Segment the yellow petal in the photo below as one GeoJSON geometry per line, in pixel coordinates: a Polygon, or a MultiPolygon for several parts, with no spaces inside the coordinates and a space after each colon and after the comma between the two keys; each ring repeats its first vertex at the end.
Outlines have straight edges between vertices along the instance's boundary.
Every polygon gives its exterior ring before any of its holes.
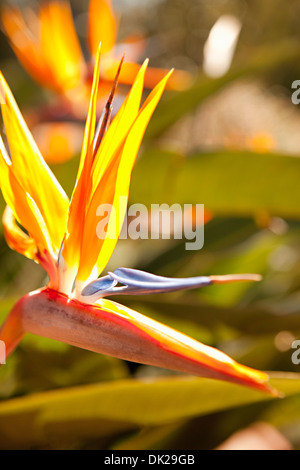
{"type": "MultiPolygon", "coordinates": [[[[69,200],[63,190],[43,159],[21,114],[10,90],[2,74],[0,74],[0,84],[5,93],[5,103],[1,107],[6,134],[10,149],[12,162],[7,156],[6,163],[9,164],[10,175],[13,175],[24,193],[29,195],[36,205],[41,215],[50,238],[53,250],[59,251],[65,230],[69,200]]],[[[22,224],[30,232],[30,228],[26,227],[22,224]]],[[[2,141],[2,151],[4,146],[2,141]]]]}
{"type": "Polygon", "coordinates": [[[126,138],[106,167],[103,175],[94,191],[92,198],[86,213],[81,249],[80,262],[77,277],[79,286],[90,278],[96,272],[98,276],[106,265],[116,245],[122,226],[125,215],[129,190],[130,179],[133,166],[145,131],[149,121],[160,99],[172,70],[156,87],[151,93],[140,110],[138,115],[131,127],[126,138]],[[97,225],[100,219],[96,217],[98,208],[101,204],[105,205],[110,204],[113,209],[111,216],[109,219],[107,232],[109,236],[104,239],[97,236],[97,225]]]}
{"type": "Polygon", "coordinates": [[[111,0],[90,0],[88,15],[88,42],[90,51],[93,56],[96,55],[99,43],[101,43],[102,54],[104,54],[111,51],[115,44],[117,32],[117,22],[112,7],[111,0]]]}
{"type": "MultiPolygon", "coordinates": [[[[69,209],[69,213],[67,225],[67,230],[61,255],[60,264],[61,278],[66,277],[68,270],[76,275],[77,268],[79,263],[81,241],[84,222],[90,175],[93,161],[93,147],[95,130],[96,116],[97,95],[99,82],[100,56],[100,49],[98,49],[94,73],[92,89],[87,119],[85,129],[81,155],[76,184],[72,196],[69,209]]],[[[73,283],[71,274],[68,284],[73,283]]],[[[64,288],[69,288],[65,284],[64,288]]],[[[60,282],[64,282],[62,278],[60,282]]]]}
{"type": "Polygon", "coordinates": [[[131,88],[130,91],[105,134],[94,160],[92,178],[91,196],[97,186],[106,169],[113,158],[117,149],[123,144],[130,128],[138,115],[139,110],[144,86],[144,78],[148,63],[148,58],[140,68],[131,88]]]}
{"type": "Polygon", "coordinates": [[[57,256],[52,250],[52,244],[43,218],[35,202],[24,189],[12,171],[12,165],[5,148],[1,136],[0,139],[0,185],[4,198],[8,205],[3,215],[4,232],[8,243],[11,248],[32,259],[39,263],[49,275],[49,288],[58,289],[57,264],[57,256]],[[29,235],[28,237],[16,223],[16,219],[27,231],[29,235]]]}
{"type": "Polygon", "coordinates": [[[41,214],[38,208],[28,193],[23,188],[18,179],[12,170],[12,165],[7,154],[1,136],[0,138],[0,184],[4,199],[13,212],[15,217],[18,221],[28,232],[35,241],[40,250],[46,250],[52,253],[51,243],[45,223],[41,214]]]}
{"type": "MultiPolygon", "coordinates": [[[[42,53],[38,36],[34,34],[34,32],[29,29],[22,15],[21,11],[17,8],[5,7],[1,13],[1,17],[5,32],[9,39],[12,47],[18,59],[27,72],[31,75],[34,80],[43,85],[50,88],[54,88],[55,84],[54,77],[45,57],[42,53]]],[[[32,12],[28,12],[32,19],[33,17],[32,12]]]]}
{"type": "Polygon", "coordinates": [[[68,1],[52,1],[41,6],[40,11],[41,43],[41,48],[43,56],[47,58],[47,62],[55,78],[56,83],[63,91],[75,87],[79,82],[84,72],[85,65],[79,41],[76,32],[74,24],[70,5],[68,1]]]}
{"type": "Polygon", "coordinates": [[[27,10],[27,24],[24,19],[21,12],[18,8],[5,8],[1,15],[5,31],[20,62],[31,76],[40,83],[59,92],[65,92],[79,84],[85,72],[85,63],[74,25],[71,9],[68,1],[53,1],[46,4],[41,5],[38,18],[31,10],[27,10]]]}
{"type": "Polygon", "coordinates": [[[38,252],[38,249],[35,241],[30,237],[17,225],[16,220],[12,210],[7,205],[2,218],[5,238],[9,247],[14,250],[31,259],[35,260],[38,252]]]}

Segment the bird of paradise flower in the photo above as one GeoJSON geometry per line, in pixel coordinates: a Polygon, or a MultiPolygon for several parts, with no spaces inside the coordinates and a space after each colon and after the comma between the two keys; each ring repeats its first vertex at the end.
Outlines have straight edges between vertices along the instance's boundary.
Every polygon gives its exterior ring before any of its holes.
{"type": "MultiPolygon", "coordinates": [[[[96,104],[99,80],[100,56],[99,50],[96,59],[92,89],[76,185],[70,201],[44,161],[20,112],[4,77],[0,74],[2,113],[9,147],[9,151],[0,137],[0,151],[1,189],[7,204],[3,218],[6,240],[11,248],[39,263],[49,275],[49,285],[26,295],[16,303],[0,330],[0,338],[6,345],[8,355],[13,351],[26,332],[44,336],[86,349],[127,360],[175,370],[195,375],[234,382],[276,394],[268,383],[268,376],[264,373],[239,364],[225,354],[107,298],[116,294],[130,295],[173,291],[201,287],[224,282],[259,280],[259,276],[252,274],[242,274],[219,276],[205,276],[181,279],[165,278],[133,269],[120,268],[99,278],[114,250],[118,237],[98,238],[96,234],[96,207],[105,202],[113,205],[121,225],[116,229],[119,235],[127,207],[119,206],[120,196],[127,201],[132,168],[147,125],[160,99],[172,70],[157,84],[140,108],[140,104],[147,67],[147,60],[141,67],[128,95],[111,123],[109,119],[112,99],[117,83],[116,79],[102,117],[96,127],[96,104]]],[[[107,230],[109,235],[111,222],[109,218],[107,230]]]]}
{"type": "MultiPolygon", "coordinates": [[[[90,0],[88,9],[87,39],[90,56],[86,62],[75,27],[70,4],[68,0],[40,2],[38,13],[31,9],[22,10],[15,6],[4,6],[1,11],[1,17],[3,28],[18,59],[30,76],[41,85],[56,92],[56,99],[47,104],[28,111],[25,120],[29,122],[35,139],[47,162],[57,163],[67,161],[81,151],[77,136],[82,134],[81,121],[85,120],[90,95],[93,70],[98,44],[102,43],[102,64],[100,73],[101,85],[98,95],[98,105],[100,110],[114,80],[120,58],[120,51],[125,52],[126,57],[119,78],[119,83],[126,87],[132,84],[140,66],[136,62],[145,47],[145,40],[140,37],[131,37],[124,40],[121,44],[117,43],[118,26],[119,20],[113,10],[111,0],[90,0]]],[[[188,87],[192,80],[191,74],[185,71],[174,71],[166,86],[170,89],[178,90],[188,87]]],[[[148,68],[145,75],[144,87],[151,89],[165,76],[167,70],[159,68],[148,68]]]]}
{"type": "MultiPolygon", "coordinates": [[[[102,43],[102,64],[100,75],[103,90],[107,90],[105,85],[113,83],[120,58],[119,50],[127,50],[130,61],[124,63],[119,78],[121,84],[131,85],[139,69],[136,60],[145,47],[145,42],[138,38],[129,38],[121,44],[117,44],[118,20],[113,10],[111,0],[90,0],[88,10],[88,46],[91,61],[86,62],[84,58],[73,20],[70,4],[68,0],[59,1],[52,0],[48,2],[41,3],[38,16],[30,9],[24,17],[19,8],[8,6],[3,8],[1,16],[5,32],[18,59],[30,75],[37,81],[44,86],[71,97],[72,100],[78,99],[78,89],[84,90],[84,85],[89,82],[91,65],[95,59],[99,43],[102,43]],[[76,94],[70,91],[76,89],[76,94]]],[[[176,71],[168,82],[167,87],[173,89],[181,89],[189,85],[191,81],[191,75],[184,71],[176,71]]],[[[166,70],[157,68],[149,68],[145,76],[144,88],[152,88],[166,74],[166,70]]]]}

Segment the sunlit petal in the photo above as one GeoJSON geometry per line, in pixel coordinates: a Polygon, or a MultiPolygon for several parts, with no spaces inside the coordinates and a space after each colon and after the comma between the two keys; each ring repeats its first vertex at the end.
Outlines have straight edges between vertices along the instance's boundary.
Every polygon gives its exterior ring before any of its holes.
{"type": "Polygon", "coordinates": [[[69,200],[60,185],[43,159],[21,114],[10,90],[3,76],[0,73],[0,82],[5,94],[6,102],[1,104],[2,114],[7,138],[12,158],[10,165],[10,172],[13,173],[18,181],[22,186],[24,192],[27,193],[37,206],[47,228],[54,251],[59,250],[65,229],[69,200]]]}
{"type": "Polygon", "coordinates": [[[20,62],[28,73],[38,82],[49,88],[55,87],[55,83],[53,73],[47,62],[47,59],[42,52],[38,35],[38,31],[36,31],[37,34],[30,30],[30,17],[32,21],[35,19],[32,10],[27,10],[27,24],[20,10],[16,7],[4,7],[1,13],[1,17],[5,32],[9,39],[13,49],[20,62]]]}
{"type": "Polygon", "coordinates": [[[86,206],[88,195],[89,181],[91,177],[91,170],[93,162],[93,150],[96,119],[96,110],[97,94],[99,82],[100,54],[99,48],[96,60],[90,103],[85,129],[81,155],[76,184],[72,196],[69,209],[69,213],[67,225],[67,231],[65,236],[64,243],[60,259],[61,283],[66,275],[66,271],[73,272],[68,277],[70,285],[66,288],[71,288],[76,274],[79,262],[82,233],[85,217],[86,206]]]}
{"type": "Polygon", "coordinates": [[[52,252],[51,242],[48,231],[43,218],[38,208],[31,197],[24,189],[20,182],[12,170],[12,165],[7,155],[1,136],[0,138],[0,182],[2,193],[6,202],[13,212],[15,217],[21,225],[25,228],[41,249],[46,249],[52,252]]]}
{"type": "Polygon", "coordinates": [[[19,60],[30,75],[40,83],[59,92],[64,92],[76,86],[84,76],[86,67],[74,24],[69,1],[54,1],[40,5],[38,19],[31,10],[27,10],[27,23],[18,8],[3,8],[2,19],[5,31],[19,60]]]}
{"type": "Polygon", "coordinates": [[[75,87],[79,82],[84,71],[85,64],[80,45],[76,32],[71,11],[70,5],[68,1],[52,1],[43,5],[40,9],[41,39],[41,47],[43,55],[47,57],[47,61],[58,85],[62,90],[66,90],[75,87]]]}
{"type": "Polygon", "coordinates": [[[97,187],[101,178],[105,172],[106,169],[112,160],[117,150],[124,142],[124,140],[128,133],[138,114],[144,87],[144,79],[148,64],[148,59],[146,59],[140,68],[136,76],[130,91],[113,120],[104,136],[98,151],[95,156],[92,175],[92,183],[91,194],[93,194],[93,190],[97,187]]]}
{"type": "Polygon", "coordinates": [[[171,72],[157,85],[157,86],[150,94],[139,112],[137,117],[132,125],[124,142],[116,152],[105,171],[97,187],[94,192],[89,205],[87,209],[82,240],[80,263],[77,276],[78,284],[79,285],[89,279],[93,272],[95,265],[98,274],[102,272],[111,256],[116,244],[121,230],[125,215],[129,191],[129,187],[132,169],[145,131],[149,121],[161,97],[171,72]],[[99,233],[97,233],[97,225],[100,219],[96,217],[100,205],[111,205],[114,213],[109,218],[106,237],[99,237],[99,233]],[[89,250],[87,246],[93,246],[93,250],[89,250]]]}
{"type": "Polygon", "coordinates": [[[96,55],[99,43],[101,43],[102,54],[104,54],[112,50],[116,42],[118,22],[112,8],[111,0],[90,0],[88,14],[88,42],[90,51],[93,56],[96,55]]]}
{"type": "MultiPolygon", "coordinates": [[[[239,364],[222,352],[216,349],[201,343],[163,324],[121,305],[106,299],[99,300],[99,307],[109,314],[113,314],[113,318],[110,316],[112,323],[120,321],[124,330],[130,330],[130,326],[134,327],[136,337],[144,341],[145,345],[142,352],[138,350],[131,355],[131,360],[188,372],[198,375],[208,377],[228,380],[233,382],[247,384],[263,390],[268,390],[268,386],[265,382],[268,380],[268,376],[263,372],[255,370],[239,364]],[[157,353],[153,354],[155,350],[157,353]]],[[[125,344],[120,344],[120,354],[125,356],[127,354],[126,347],[130,350],[130,346],[125,344]]]]}
{"type": "Polygon", "coordinates": [[[17,225],[16,220],[12,211],[9,206],[6,206],[3,216],[2,220],[4,231],[5,238],[9,247],[14,250],[31,259],[37,259],[38,250],[37,245],[34,239],[29,236],[17,225]]]}

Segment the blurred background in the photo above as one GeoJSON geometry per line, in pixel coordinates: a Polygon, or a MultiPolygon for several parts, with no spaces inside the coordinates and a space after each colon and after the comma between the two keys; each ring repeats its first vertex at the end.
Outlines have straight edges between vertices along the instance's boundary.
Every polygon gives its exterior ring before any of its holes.
{"type": "MultiPolygon", "coordinates": [[[[107,269],[112,270],[120,266],[133,267],[162,275],[178,277],[245,272],[257,272],[263,275],[262,283],[212,286],[201,290],[124,299],[120,301],[207,344],[217,347],[243,364],[269,371],[299,372],[300,365],[292,362],[292,342],[300,338],[299,304],[300,298],[300,106],[292,102],[293,82],[300,79],[300,2],[279,0],[113,0],[113,7],[120,20],[118,42],[133,34],[143,36],[146,42],[141,58],[149,57],[151,66],[186,70],[192,75],[191,86],[181,91],[166,91],[149,126],[133,173],[129,203],[204,204],[209,219],[205,225],[205,244],[200,251],[185,251],[185,240],[120,240],[107,269]]],[[[81,350],[56,342],[28,335],[0,371],[0,446],[4,448],[139,449],[205,449],[250,447],[300,449],[300,397],[296,393],[282,400],[253,399],[241,386],[232,389],[225,384],[184,382],[182,376],[166,370],[129,363],[81,350]],[[75,416],[65,411],[65,400],[70,400],[74,409],[81,410],[75,416]],[[13,412],[10,407],[10,399],[17,397],[24,400],[13,412]],[[162,412],[170,400],[174,406],[167,416],[162,412]],[[96,409],[95,416],[84,406],[87,402],[96,409]],[[105,403],[105,413],[98,410],[99,400],[105,403]],[[42,409],[38,423],[33,416],[42,409]],[[115,403],[123,403],[122,411],[115,403]]],[[[1,233],[0,316],[2,321],[17,298],[47,282],[44,273],[39,266],[10,250],[1,233]]],[[[5,36],[1,33],[0,61],[2,70],[22,110],[26,114],[56,99],[55,93],[44,89],[34,82],[18,62],[5,36]]],[[[83,125],[80,121],[71,132],[72,151],[66,161],[48,162],[70,196],[76,177],[83,125]]],[[[76,29],[86,56],[87,1],[71,0],[76,29]]],[[[19,1],[0,4],[37,7],[38,2],[19,1]]],[[[1,198],[1,212],[5,204],[1,198]]]]}

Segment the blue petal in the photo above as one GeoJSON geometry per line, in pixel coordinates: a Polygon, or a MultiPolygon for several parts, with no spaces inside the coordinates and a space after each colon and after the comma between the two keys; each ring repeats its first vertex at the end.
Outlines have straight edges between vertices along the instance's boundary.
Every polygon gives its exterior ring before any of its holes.
{"type": "Polygon", "coordinates": [[[126,294],[146,294],[155,293],[176,291],[184,289],[189,289],[206,286],[212,284],[212,282],[210,278],[206,276],[187,278],[170,278],[159,276],[138,270],[126,268],[118,268],[112,273],[108,273],[111,277],[120,283],[129,287],[121,291],[115,293],[126,294]]]}
{"type": "Polygon", "coordinates": [[[113,290],[114,286],[119,282],[108,275],[100,278],[95,281],[92,282],[86,286],[84,288],[81,293],[81,295],[86,296],[90,296],[94,295],[98,293],[100,294],[107,293],[111,291],[113,292],[113,290]]]}
{"type": "Polygon", "coordinates": [[[206,286],[212,284],[212,280],[206,276],[186,278],[171,278],[159,276],[138,270],[126,268],[118,268],[113,273],[109,272],[107,276],[97,279],[86,286],[80,294],[85,297],[85,301],[89,301],[94,302],[102,297],[116,295],[137,295],[169,292],[206,286]],[[119,282],[121,286],[116,287],[119,282]]]}

